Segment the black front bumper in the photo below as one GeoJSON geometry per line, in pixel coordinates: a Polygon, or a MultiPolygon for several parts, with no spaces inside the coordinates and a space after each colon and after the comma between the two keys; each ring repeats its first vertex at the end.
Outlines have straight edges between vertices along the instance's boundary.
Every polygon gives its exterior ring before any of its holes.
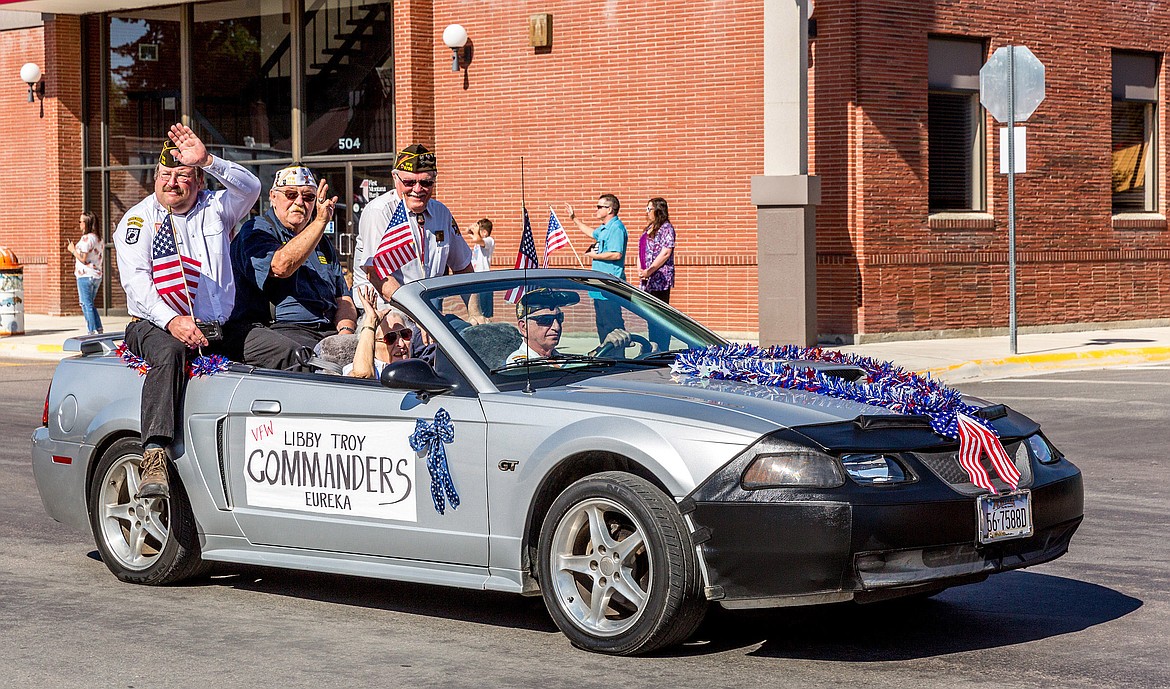
{"type": "Polygon", "coordinates": [[[901,489],[818,491],[769,490],[737,495],[738,491],[695,491],[682,506],[690,515],[707,568],[708,595],[729,607],[764,607],[855,599],[863,602],[981,580],[992,573],[1034,565],[1057,558],[1066,552],[1071,538],[1083,518],[1083,487],[1080,473],[1072,464],[1062,460],[1061,466],[1045,467],[1031,487],[1034,531],[1031,537],[978,546],[975,498],[958,495],[939,482],[927,481],[901,489]]]}

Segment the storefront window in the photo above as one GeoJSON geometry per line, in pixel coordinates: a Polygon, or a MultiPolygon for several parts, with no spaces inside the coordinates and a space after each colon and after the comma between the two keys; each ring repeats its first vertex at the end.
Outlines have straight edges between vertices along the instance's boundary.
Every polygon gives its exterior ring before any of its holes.
{"type": "Polygon", "coordinates": [[[193,73],[194,124],[214,153],[234,161],[291,157],[292,64],[289,19],[286,0],[230,0],[225,2],[200,3],[195,5],[192,44],[194,48],[193,73]]]}
{"type": "Polygon", "coordinates": [[[306,122],[304,145],[306,155],[393,153],[392,3],[363,0],[325,0],[305,8],[305,100],[306,122]]]}
{"type": "Polygon", "coordinates": [[[171,7],[114,13],[108,16],[109,48],[109,75],[107,84],[109,105],[109,165],[135,165],[149,163],[154,159],[169,126],[180,118],[180,33],[179,8],[171,7]]]}

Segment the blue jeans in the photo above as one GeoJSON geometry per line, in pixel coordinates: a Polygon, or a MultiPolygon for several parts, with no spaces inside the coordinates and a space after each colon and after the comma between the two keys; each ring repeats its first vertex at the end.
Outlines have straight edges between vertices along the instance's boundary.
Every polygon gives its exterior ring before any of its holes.
{"type": "Polygon", "coordinates": [[[79,302],[85,318],[88,332],[92,333],[102,330],[102,324],[94,304],[100,282],[100,278],[84,277],[76,278],[79,297],[79,302]]]}

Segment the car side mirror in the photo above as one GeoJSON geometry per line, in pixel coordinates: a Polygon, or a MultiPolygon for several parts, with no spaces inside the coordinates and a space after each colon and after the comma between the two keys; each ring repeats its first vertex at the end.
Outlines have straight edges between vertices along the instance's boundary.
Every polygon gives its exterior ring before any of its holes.
{"type": "Polygon", "coordinates": [[[414,391],[424,403],[432,396],[446,393],[454,389],[455,384],[438,374],[431,365],[420,359],[406,359],[387,364],[383,369],[380,376],[380,382],[385,387],[394,389],[414,391]]]}

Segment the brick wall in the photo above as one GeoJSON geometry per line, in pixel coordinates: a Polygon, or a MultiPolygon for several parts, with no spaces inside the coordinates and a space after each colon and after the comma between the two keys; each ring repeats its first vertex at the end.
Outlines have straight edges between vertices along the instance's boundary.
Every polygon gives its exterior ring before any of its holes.
{"type": "MultiPolygon", "coordinates": [[[[636,281],[637,241],[645,222],[645,202],[656,195],[667,199],[678,234],[676,285],[671,302],[716,329],[757,330],[755,209],[750,200],[750,176],[762,171],[762,6],[759,2],[683,3],[662,1],[591,3],[561,1],[540,4],[501,2],[468,3],[443,0],[434,3],[432,32],[427,42],[434,78],[435,141],[441,171],[437,197],[449,205],[461,224],[486,216],[495,221],[495,267],[512,267],[521,231],[521,156],[524,160],[524,195],[541,252],[550,204],[555,207],[580,253],[592,242],[570,223],[563,204],[570,203],[590,220],[598,194],[615,193],[622,202],[621,216],[630,233],[627,273],[636,281]],[[442,29],[452,22],[468,29],[474,57],[463,74],[450,72],[451,51],[441,43],[442,29]],[[553,43],[550,51],[528,46],[528,15],[538,11],[553,14],[553,43]]],[[[577,265],[571,251],[556,253],[553,265],[577,265]]]]}
{"type": "MultiPolygon", "coordinates": [[[[824,0],[817,2],[818,34],[813,50],[815,172],[824,179],[824,204],[818,211],[821,332],[851,333],[962,329],[1008,325],[1007,179],[998,174],[997,124],[988,116],[988,205],[994,228],[931,228],[927,204],[927,40],[930,35],[956,35],[986,40],[989,53],[1006,44],[1026,45],[1046,64],[1047,98],[1028,122],[1028,172],[1016,179],[1018,319],[1020,326],[1170,317],[1170,237],[1164,228],[1114,229],[1111,217],[1110,163],[1111,49],[1134,49],[1164,53],[1170,40],[1170,7],[1160,3],[1100,2],[1047,3],[1009,2],[985,6],[956,2],[925,3],[903,0],[878,4],[824,0]]],[[[1158,158],[1166,160],[1165,134],[1158,158]]],[[[1164,113],[1159,128],[1166,133],[1164,113]]]]}

